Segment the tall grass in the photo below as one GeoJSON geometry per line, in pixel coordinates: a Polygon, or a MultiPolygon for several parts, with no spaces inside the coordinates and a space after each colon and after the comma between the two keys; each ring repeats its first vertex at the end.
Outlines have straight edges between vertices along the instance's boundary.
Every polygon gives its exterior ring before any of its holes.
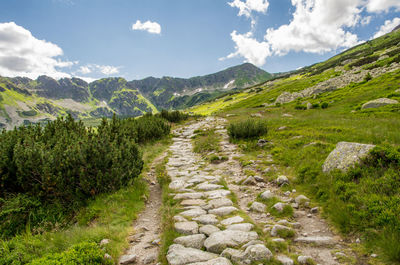
{"type": "Polygon", "coordinates": [[[250,139],[262,136],[267,134],[268,130],[267,126],[267,122],[264,120],[246,119],[248,120],[240,121],[235,123],[231,123],[228,128],[228,133],[231,139],[250,139]]]}

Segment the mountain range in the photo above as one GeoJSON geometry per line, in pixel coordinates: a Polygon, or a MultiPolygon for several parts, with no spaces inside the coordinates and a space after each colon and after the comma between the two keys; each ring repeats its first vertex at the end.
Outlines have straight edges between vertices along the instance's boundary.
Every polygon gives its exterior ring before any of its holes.
{"type": "Polygon", "coordinates": [[[23,124],[36,123],[54,119],[61,115],[71,114],[74,118],[86,120],[95,119],[102,117],[111,117],[114,113],[119,116],[128,117],[139,116],[147,112],[156,112],[162,109],[180,109],[190,107],[204,102],[232,90],[244,88],[270,79],[273,75],[249,63],[241,64],[213,74],[194,77],[188,79],[171,77],[164,77],[160,78],[150,77],[140,80],[128,81],[120,77],[105,78],[88,83],[80,78],[64,78],[57,80],[47,76],[40,76],[35,80],[24,77],[0,77],[0,127],[9,128],[23,124]]]}

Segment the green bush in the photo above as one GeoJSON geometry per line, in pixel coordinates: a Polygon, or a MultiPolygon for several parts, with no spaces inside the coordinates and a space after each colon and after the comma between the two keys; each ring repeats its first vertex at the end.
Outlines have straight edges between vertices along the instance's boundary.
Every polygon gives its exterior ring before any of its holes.
{"type": "Polygon", "coordinates": [[[101,265],[112,265],[113,263],[112,261],[104,258],[104,253],[96,243],[83,243],[75,245],[65,252],[48,255],[44,257],[34,260],[27,264],[32,265],[78,265],[82,264],[101,265]]]}
{"type": "Polygon", "coordinates": [[[313,105],[312,103],[312,108],[315,109],[320,107],[320,104],[318,103],[314,103],[313,105]]]}
{"type": "Polygon", "coordinates": [[[328,108],[329,104],[327,102],[323,102],[321,105],[321,108],[324,109],[328,108]]]}
{"type": "Polygon", "coordinates": [[[87,201],[99,194],[115,191],[132,182],[141,172],[143,165],[142,156],[137,143],[144,143],[163,136],[169,134],[171,128],[163,118],[147,115],[138,119],[131,119],[121,120],[115,117],[109,122],[104,119],[96,131],[90,128],[86,128],[81,121],[77,122],[69,115],[66,119],[60,118],[43,126],[35,126],[21,127],[11,131],[3,131],[0,135],[0,207],[1,237],[8,237],[25,229],[25,225],[29,223],[32,228],[47,222],[56,223],[85,205],[87,201]]]}
{"type": "Polygon", "coordinates": [[[177,123],[181,121],[187,120],[189,118],[189,114],[184,113],[179,111],[172,111],[162,110],[160,114],[159,115],[163,118],[169,121],[170,122],[177,123]]]}
{"type": "Polygon", "coordinates": [[[303,105],[295,105],[295,109],[300,110],[306,110],[307,108],[307,106],[303,105]]]}
{"type": "Polygon", "coordinates": [[[247,120],[234,123],[231,123],[228,128],[228,133],[231,139],[249,139],[259,137],[264,135],[268,133],[267,125],[266,121],[262,120],[248,119],[247,120]]]}

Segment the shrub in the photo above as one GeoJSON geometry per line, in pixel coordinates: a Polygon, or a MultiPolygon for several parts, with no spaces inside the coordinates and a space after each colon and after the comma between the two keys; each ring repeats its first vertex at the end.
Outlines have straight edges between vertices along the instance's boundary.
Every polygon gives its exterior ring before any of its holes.
{"type": "Polygon", "coordinates": [[[312,108],[315,109],[320,107],[320,104],[318,103],[314,103],[313,105],[312,103],[312,108]]]}
{"type": "Polygon", "coordinates": [[[327,102],[323,102],[321,105],[321,108],[324,109],[328,108],[329,104],[327,102]]]}
{"type": "Polygon", "coordinates": [[[303,105],[295,105],[295,109],[300,110],[306,110],[307,108],[307,106],[303,105]]]}
{"type": "Polygon", "coordinates": [[[159,115],[163,118],[169,121],[170,122],[177,123],[184,120],[187,120],[189,116],[190,115],[179,111],[172,111],[162,110],[160,114],[159,115]]]}
{"type": "Polygon", "coordinates": [[[104,253],[96,243],[83,243],[75,245],[65,252],[48,255],[44,257],[34,260],[27,264],[32,265],[75,265],[80,264],[103,265],[112,265],[113,263],[112,261],[104,258],[104,253]]]}
{"type": "Polygon", "coordinates": [[[266,121],[262,120],[259,120],[249,119],[247,120],[234,123],[231,123],[228,128],[228,133],[231,139],[245,139],[254,138],[267,134],[268,130],[267,129],[267,125],[266,121]]]}
{"type": "Polygon", "coordinates": [[[372,80],[372,77],[370,73],[368,72],[364,78],[363,80],[364,82],[368,82],[368,81],[372,80]]]}

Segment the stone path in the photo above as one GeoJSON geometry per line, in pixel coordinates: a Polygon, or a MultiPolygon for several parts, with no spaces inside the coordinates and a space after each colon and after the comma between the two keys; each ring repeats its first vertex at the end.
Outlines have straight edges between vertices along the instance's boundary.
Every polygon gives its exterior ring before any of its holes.
{"type": "MultiPolygon", "coordinates": [[[[168,174],[171,178],[170,188],[173,192],[174,199],[179,200],[180,212],[174,217],[175,229],[181,234],[168,249],[167,259],[170,265],[197,264],[266,264],[270,261],[274,260],[282,264],[294,264],[294,259],[299,264],[340,264],[340,260],[347,260],[354,255],[339,236],[333,234],[326,223],[318,214],[318,208],[310,209],[309,200],[295,191],[283,193],[277,183],[267,182],[261,177],[246,178],[239,163],[235,158],[240,156],[235,145],[229,143],[224,119],[209,117],[203,120],[192,123],[174,132],[173,143],[170,148],[171,155],[166,168],[168,174]],[[222,155],[229,157],[228,161],[216,165],[208,163],[198,155],[192,152],[192,137],[196,129],[216,128],[223,138],[221,145],[222,155]],[[265,198],[277,197],[278,204],[273,206],[278,210],[283,207],[294,207],[294,215],[285,219],[272,216],[264,203],[254,201],[261,192],[265,198]],[[280,243],[288,245],[285,250],[270,247],[280,243]],[[279,235],[291,233],[295,236],[286,240],[279,235]],[[263,232],[255,228],[262,227],[263,232]]],[[[271,156],[261,158],[271,160],[271,156]]],[[[282,177],[282,185],[286,180],[282,177]]]]}

